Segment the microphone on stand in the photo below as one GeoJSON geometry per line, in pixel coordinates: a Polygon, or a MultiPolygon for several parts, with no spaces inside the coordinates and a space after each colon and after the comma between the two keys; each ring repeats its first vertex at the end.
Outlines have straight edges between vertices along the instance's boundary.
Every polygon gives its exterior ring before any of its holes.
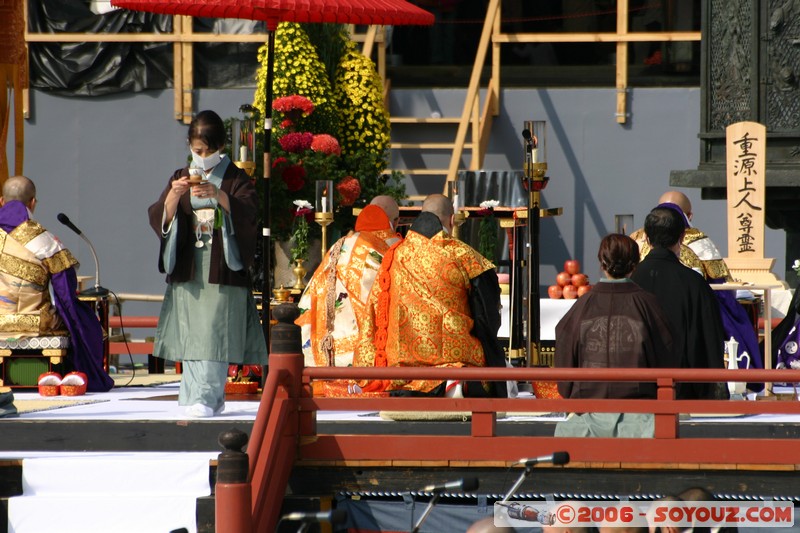
{"type": "Polygon", "coordinates": [[[534,146],[534,140],[532,135],[529,129],[522,129],[522,136],[525,142],[525,145],[526,163],[532,163],[532,157],[534,146]]]}
{"type": "Polygon", "coordinates": [[[65,225],[82,238],[88,245],[92,254],[95,263],[96,275],[96,282],[93,288],[87,289],[80,292],[81,295],[86,296],[98,296],[100,297],[109,295],[109,290],[100,286],[100,271],[98,258],[94,248],[91,242],[78,227],[74,225],[70,219],[63,213],[58,213],[57,217],[58,221],[65,225]]]}
{"type": "Polygon", "coordinates": [[[551,463],[557,466],[564,465],[570,462],[570,457],[568,452],[561,451],[548,455],[535,458],[524,458],[517,461],[517,464],[525,464],[525,469],[514,484],[499,503],[507,502],[512,495],[517,491],[527,477],[532,472],[531,467],[540,463],[551,463]]]}
{"type": "Polygon", "coordinates": [[[347,518],[347,511],[343,509],[337,509],[323,512],[294,512],[284,515],[280,520],[291,521],[315,522],[322,523],[338,524],[345,522],[347,518]]]}
{"type": "Polygon", "coordinates": [[[454,481],[441,484],[430,485],[423,488],[422,492],[434,492],[425,510],[416,523],[410,533],[418,533],[422,525],[438,501],[443,492],[453,490],[462,491],[467,492],[477,490],[479,483],[478,478],[465,478],[454,481]]]}
{"type": "Polygon", "coordinates": [[[474,478],[465,478],[454,481],[441,484],[427,486],[423,488],[423,492],[432,492],[436,493],[450,491],[458,491],[469,492],[477,489],[479,485],[478,479],[473,477],[474,478]]]}
{"type": "Polygon", "coordinates": [[[552,454],[535,458],[523,458],[516,462],[519,464],[523,464],[527,467],[533,466],[540,463],[551,463],[557,466],[563,465],[569,463],[570,459],[569,452],[555,452],[552,454]]]}

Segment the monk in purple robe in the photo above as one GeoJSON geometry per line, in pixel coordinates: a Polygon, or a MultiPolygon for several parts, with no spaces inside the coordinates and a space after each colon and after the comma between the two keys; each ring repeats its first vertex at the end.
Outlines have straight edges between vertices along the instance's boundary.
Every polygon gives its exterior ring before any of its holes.
{"type": "Polygon", "coordinates": [[[36,188],[31,180],[23,176],[14,176],[5,181],[0,202],[0,263],[5,266],[0,267],[0,312],[3,316],[0,326],[0,339],[17,339],[26,337],[70,335],[69,361],[76,371],[85,373],[88,379],[87,392],[106,392],[115,384],[105,371],[103,364],[104,345],[102,327],[95,312],[77,297],[77,276],[75,268],[79,263],[56,237],[31,218],[36,205],[36,188]]]}

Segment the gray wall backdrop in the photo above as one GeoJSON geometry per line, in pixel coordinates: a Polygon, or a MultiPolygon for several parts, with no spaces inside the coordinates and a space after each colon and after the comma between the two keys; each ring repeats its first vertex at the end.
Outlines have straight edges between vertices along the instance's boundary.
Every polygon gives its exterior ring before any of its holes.
{"type": "MultiPolygon", "coordinates": [[[[615,122],[615,89],[510,89],[502,92],[501,111],[495,122],[485,168],[504,170],[521,169],[523,150],[520,132],[525,120],[547,120],[550,182],[543,195],[544,207],[563,207],[564,215],[541,222],[541,286],[551,285],[567,258],[578,258],[593,283],[600,277],[596,253],[601,237],[614,230],[614,214],[633,214],[637,228],[663,191],[669,188],[669,170],[697,168],[700,88],[633,89],[629,96],[630,120],[623,126],[615,122]]],[[[87,244],[57,221],[56,214],[63,211],[92,240],[100,260],[102,285],[116,292],[162,294],[165,283],[156,266],[157,240],[147,222],[146,208],[156,199],[174,169],[186,163],[186,126],[173,118],[173,92],[169,91],[78,99],[31,91],[31,118],[25,122],[25,174],[37,182],[39,202],[35,217],[61,238],[82,263],[80,274],[94,275],[94,264],[87,244]]],[[[392,114],[426,116],[437,110],[444,116],[459,116],[463,103],[463,91],[451,89],[394,90],[392,101],[392,114]]],[[[727,251],[725,202],[701,200],[697,189],[685,189],[694,205],[694,224],[708,233],[725,255],[727,251]]],[[[196,93],[197,109],[215,109],[223,118],[238,115],[239,105],[252,101],[252,89],[233,90],[203,90],[196,93]]],[[[783,279],[785,259],[783,232],[767,228],[766,256],[776,258],[775,272],[783,279]]],[[[157,304],[129,304],[126,313],[157,313],[157,304]]],[[[409,183],[409,194],[425,186],[409,183]]],[[[403,164],[403,158],[396,155],[394,163],[403,164]]]]}

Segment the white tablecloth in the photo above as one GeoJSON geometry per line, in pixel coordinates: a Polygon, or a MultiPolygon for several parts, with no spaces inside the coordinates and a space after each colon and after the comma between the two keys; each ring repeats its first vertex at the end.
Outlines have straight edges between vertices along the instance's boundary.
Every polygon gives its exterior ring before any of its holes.
{"type": "MultiPolygon", "coordinates": [[[[573,304],[575,300],[557,299],[540,299],[540,340],[555,340],[555,326],[573,304]]],[[[501,302],[502,306],[501,315],[501,326],[497,336],[505,338],[509,337],[509,328],[511,313],[509,295],[501,295],[501,302]]]]}

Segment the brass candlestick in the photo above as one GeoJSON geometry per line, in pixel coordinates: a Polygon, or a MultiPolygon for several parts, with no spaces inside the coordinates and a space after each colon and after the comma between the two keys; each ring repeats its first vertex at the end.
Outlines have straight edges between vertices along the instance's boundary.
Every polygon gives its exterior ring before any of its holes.
{"type": "Polygon", "coordinates": [[[327,250],[327,226],[333,222],[333,180],[318,180],[316,184],[316,197],[315,222],[321,225],[322,231],[321,254],[323,258],[327,250]]]}
{"type": "Polygon", "coordinates": [[[314,216],[315,220],[321,227],[321,255],[324,256],[327,250],[327,226],[333,222],[334,218],[332,212],[316,212],[314,216]]]}
{"type": "Polygon", "coordinates": [[[243,170],[251,177],[253,176],[256,169],[256,163],[253,161],[234,161],[235,165],[243,170]]]}

